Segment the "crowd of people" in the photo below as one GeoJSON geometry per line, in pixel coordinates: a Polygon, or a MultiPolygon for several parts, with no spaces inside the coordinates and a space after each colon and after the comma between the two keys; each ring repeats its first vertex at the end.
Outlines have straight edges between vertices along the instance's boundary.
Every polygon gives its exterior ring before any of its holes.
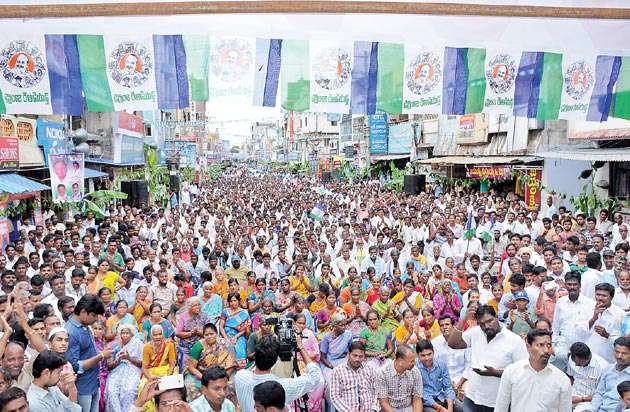
{"type": "Polygon", "coordinates": [[[630,405],[630,287],[628,226],[621,215],[602,210],[595,217],[557,204],[550,195],[539,210],[529,210],[517,193],[480,192],[437,185],[416,196],[387,190],[377,181],[332,182],[325,185],[313,178],[234,166],[213,181],[205,181],[167,208],[110,205],[99,219],[91,212],[63,219],[53,216],[39,227],[26,218],[19,225],[21,237],[5,246],[0,258],[0,412],[52,411],[101,412],[311,411],[315,412],[428,411],[625,411],[630,405]]]}

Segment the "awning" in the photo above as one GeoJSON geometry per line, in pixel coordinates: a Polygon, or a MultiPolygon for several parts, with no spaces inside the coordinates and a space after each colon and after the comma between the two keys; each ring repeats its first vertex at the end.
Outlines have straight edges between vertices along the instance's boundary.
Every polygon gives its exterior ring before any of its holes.
{"type": "Polygon", "coordinates": [[[583,149],[579,149],[556,151],[538,153],[535,155],[545,158],[551,158],[571,160],[590,161],[615,162],[630,162],[630,149],[626,148],[585,148],[583,149]]]}
{"type": "Polygon", "coordinates": [[[385,155],[371,155],[371,160],[374,161],[395,160],[397,159],[410,158],[410,154],[389,154],[385,155]]]}
{"type": "Polygon", "coordinates": [[[50,190],[50,187],[20,175],[12,173],[7,174],[0,174],[0,192],[12,194],[19,194],[31,192],[38,192],[48,190],[50,190]]]}
{"type": "Polygon", "coordinates": [[[88,168],[84,168],[84,177],[85,179],[98,178],[108,176],[108,174],[100,171],[88,168]]]}
{"type": "Polygon", "coordinates": [[[106,165],[114,167],[118,167],[135,166],[143,165],[146,163],[116,163],[112,160],[111,159],[99,158],[86,158],[84,163],[101,164],[106,165]]]}
{"type": "Polygon", "coordinates": [[[511,164],[528,163],[543,160],[539,157],[535,156],[446,156],[442,157],[437,157],[416,161],[416,163],[421,164],[466,165],[497,164],[511,164]]]}

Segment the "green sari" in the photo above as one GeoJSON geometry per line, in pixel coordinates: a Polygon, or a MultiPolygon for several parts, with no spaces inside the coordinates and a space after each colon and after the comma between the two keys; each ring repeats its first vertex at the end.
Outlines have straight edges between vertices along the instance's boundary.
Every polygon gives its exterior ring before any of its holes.
{"type": "Polygon", "coordinates": [[[381,326],[385,327],[391,332],[395,331],[398,327],[400,323],[396,317],[398,312],[394,304],[390,301],[384,303],[379,299],[372,304],[372,308],[377,311],[381,319],[381,326]],[[391,308],[387,316],[384,315],[388,312],[388,308],[391,308]]]}
{"type": "Polygon", "coordinates": [[[391,331],[384,326],[380,326],[376,331],[373,331],[367,327],[362,330],[359,334],[359,337],[365,340],[366,342],[365,346],[367,351],[374,352],[386,353],[388,349],[387,348],[388,341],[391,339],[391,331]]]}

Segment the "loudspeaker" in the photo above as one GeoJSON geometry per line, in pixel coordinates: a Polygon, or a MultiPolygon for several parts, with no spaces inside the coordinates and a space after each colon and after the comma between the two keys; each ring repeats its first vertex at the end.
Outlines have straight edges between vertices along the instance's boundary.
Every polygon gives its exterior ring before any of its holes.
{"type": "Polygon", "coordinates": [[[322,172],[321,179],[321,181],[327,183],[332,181],[332,176],[331,172],[322,172]]]}
{"type": "Polygon", "coordinates": [[[148,206],[149,201],[148,186],[147,182],[144,180],[135,180],[131,181],[125,181],[121,182],[121,191],[128,195],[127,199],[123,200],[123,204],[132,206],[133,207],[137,207],[148,206]]]}
{"type": "Polygon", "coordinates": [[[178,196],[179,199],[180,185],[180,176],[178,175],[169,175],[169,185],[171,190],[175,192],[178,196]]]}
{"type": "Polygon", "coordinates": [[[404,175],[404,193],[412,195],[417,195],[425,191],[426,181],[426,175],[404,175]]]}

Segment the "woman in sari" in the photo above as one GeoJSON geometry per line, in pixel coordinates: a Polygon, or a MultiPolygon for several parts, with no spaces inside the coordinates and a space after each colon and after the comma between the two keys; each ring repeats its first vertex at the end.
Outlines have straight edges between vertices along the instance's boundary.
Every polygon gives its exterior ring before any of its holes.
{"type": "Polygon", "coordinates": [[[240,296],[237,294],[228,294],[227,301],[229,307],[223,310],[219,323],[219,328],[221,335],[233,345],[236,353],[237,363],[239,367],[244,367],[247,361],[247,339],[250,333],[250,318],[248,312],[240,307],[240,296]]]}
{"type": "Polygon", "coordinates": [[[105,337],[108,342],[114,340],[117,335],[117,328],[121,325],[129,325],[136,329],[137,329],[137,324],[135,318],[131,314],[127,313],[128,307],[128,303],[124,300],[120,300],[115,303],[115,311],[110,318],[106,322],[107,331],[105,337]]]}
{"type": "MultiPolygon", "coordinates": [[[[254,290],[248,297],[248,307],[249,313],[254,314],[262,310],[262,304],[265,298],[269,298],[273,301],[275,297],[272,292],[266,289],[266,282],[265,278],[260,278],[256,280],[255,285],[256,285],[254,290]]],[[[226,299],[226,303],[230,304],[226,299]]],[[[229,294],[228,297],[229,300],[229,294]]]]}
{"type": "Polygon", "coordinates": [[[151,336],[150,331],[154,325],[161,325],[163,333],[165,339],[172,339],[174,332],[175,332],[171,323],[163,317],[163,310],[160,304],[154,303],[149,306],[149,317],[145,319],[142,325],[143,335],[144,333],[146,342],[151,342],[151,336]]]}
{"type": "MultiPolygon", "coordinates": [[[[230,278],[228,281],[228,293],[235,293],[239,295],[240,297],[240,304],[242,308],[247,309],[247,295],[246,291],[241,288],[239,284],[239,281],[235,278],[230,278]]],[[[227,294],[226,297],[224,298],[227,298],[227,294]]]]}
{"type": "Polygon", "coordinates": [[[223,301],[227,296],[229,286],[228,284],[228,280],[224,271],[222,270],[217,270],[213,276],[213,283],[214,291],[223,301]]]}
{"type": "Polygon", "coordinates": [[[452,318],[454,322],[458,322],[462,304],[460,298],[452,291],[452,281],[448,279],[443,279],[440,292],[436,293],[433,299],[433,306],[435,313],[435,317],[439,319],[443,316],[447,315],[452,318]]]}
{"type": "Polygon", "coordinates": [[[263,299],[262,310],[263,311],[255,313],[252,319],[251,325],[253,330],[257,330],[260,322],[260,319],[264,316],[272,317],[273,318],[277,318],[278,314],[273,311],[274,307],[273,302],[269,299],[263,299]]]}
{"type": "Polygon", "coordinates": [[[276,310],[279,312],[284,313],[288,311],[293,303],[293,297],[297,294],[290,290],[290,281],[286,278],[281,280],[280,286],[280,290],[276,294],[276,310]]]}
{"type": "Polygon", "coordinates": [[[312,331],[316,330],[315,322],[310,312],[306,307],[306,303],[305,299],[302,295],[296,294],[293,299],[293,306],[286,315],[288,316],[292,315],[303,314],[306,319],[306,327],[312,331]]]}
{"type": "Polygon", "coordinates": [[[175,302],[171,305],[168,317],[170,321],[175,325],[177,321],[177,316],[179,312],[183,309],[186,304],[187,294],[186,289],[182,287],[179,287],[176,293],[176,298],[175,302]]]}
{"type": "Polygon", "coordinates": [[[346,363],[348,354],[348,345],[352,342],[353,336],[351,332],[346,330],[347,320],[345,312],[341,311],[332,315],[330,322],[331,325],[330,330],[321,340],[320,349],[321,362],[326,390],[326,396],[328,404],[332,405],[330,398],[330,377],[335,366],[346,363]]]}
{"type": "Polygon", "coordinates": [[[230,374],[236,369],[236,356],[233,346],[227,341],[218,337],[218,329],[214,324],[208,323],[203,328],[203,338],[196,342],[191,349],[188,359],[187,367],[185,375],[185,384],[187,395],[187,399],[189,402],[200,396],[201,378],[206,369],[216,365],[223,367],[230,374]]]}
{"type": "Polygon", "coordinates": [[[366,347],[367,365],[377,369],[384,364],[386,360],[390,357],[394,349],[390,330],[381,324],[378,312],[374,309],[370,309],[367,314],[367,327],[360,332],[359,336],[364,342],[366,347]]]}
{"type": "Polygon", "coordinates": [[[116,300],[115,292],[121,287],[125,286],[125,280],[115,272],[110,270],[110,263],[105,259],[100,259],[97,266],[98,270],[96,275],[93,279],[89,279],[86,288],[88,293],[96,294],[101,288],[105,287],[109,289],[112,295],[112,300],[116,300]]]}
{"type": "Polygon", "coordinates": [[[220,316],[223,308],[223,301],[220,295],[216,294],[213,284],[210,282],[203,282],[203,294],[199,297],[201,304],[201,312],[207,315],[209,321],[216,324],[217,320],[220,316]]]}
{"type": "MultiPolygon", "coordinates": [[[[150,329],[151,338],[151,342],[145,344],[143,348],[142,361],[142,373],[143,377],[139,384],[138,391],[140,392],[146,383],[153,378],[157,378],[171,375],[175,372],[177,365],[175,346],[172,340],[168,340],[164,338],[162,327],[159,325],[155,325],[150,329]]],[[[151,412],[155,411],[155,404],[153,400],[145,404],[144,408],[144,412],[151,412]]]]}
{"type": "Polygon", "coordinates": [[[422,320],[420,320],[419,325],[420,327],[424,328],[428,337],[430,333],[430,336],[426,339],[432,339],[436,337],[441,335],[441,331],[433,309],[426,307],[422,310],[422,320]]]}
{"type": "Polygon", "coordinates": [[[145,286],[139,286],[136,291],[135,299],[134,303],[130,309],[130,312],[135,319],[137,324],[139,327],[139,332],[142,332],[142,326],[145,319],[150,313],[149,305],[150,307],[151,302],[147,299],[148,295],[148,288],[145,286]]]}
{"type": "Polygon", "coordinates": [[[345,312],[341,308],[336,305],[336,296],[335,292],[329,289],[326,298],[326,306],[317,313],[316,320],[318,333],[318,337],[321,341],[325,334],[331,331],[332,325],[332,317],[338,313],[342,313],[345,317],[345,312]]]}
{"type": "Polygon", "coordinates": [[[366,316],[370,306],[365,302],[361,300],[361,292],[358,287],[352,286],[350,293],[350,302],[343,305],[343,309],[348,317],[349,324],[348,324],[347,328],[354,336],[358,336],[361,330],[366,327],[366,316]]]}
{"type": "Polygon", "coordinates": [[[350,302],[352,289],[355,288],[359,289],[360,293],[360,300],[364,301],[367,297],[365,292],[361,288],[362,283],[362,279],[360,276],[356,276],[352,278],[351,277],[351,281],[349,285],[341,290],[339,298],[340,304],[344,305],[349,302],[350,302]]]}
{"type": "MultiPolygon", "coordinates": [[[[99,400],[99,409],[101,412],[105,412],[105,390],[108,373],[107,362],[106,360],[102,360],[99,364],[100,397],[99,400]]],[[[92,326],[92,330],[94,338],[95,347],[98,352],[102,352],[106,345],[104,337],[106,330],[104,322],[98,319],[92,326]]]]}
{"type": "MultiPolygon", "coordinates": [[[[307,327],[307,321],[306,317],[303,313],[294,314],[294,326],[297,334],[301,334],[302,343],[309,356],[314,362],[319,363],[320,361],[320,354],[319,343],[313,331],[307,327]]],[[[322,410],[325,385],[322,383],[320,386],[309,393],[309,398],[307,403],[308,411],[318,412],[322,410]]],[[[306,365],[299,353],[298,356],[298,367],[301,375],[305,375],[305,367],[306,365]]]]}
{"type": "Polygon", "coordinates": [[[123,324],[118,327],[118,337],[107,346],[113,351],[112,356],[108,361],[109,374],[106,386],[106,412],[125,412],[131,410],[138,393],[138,386],[140,382],[143,352],[143,344],[135,335],[135,329],[132,325],[123,324]]]}
{"type": "Polygon", "coordinates": [[[181,372],[186,365],[187,358],[193,345],[203,336],[203,327],[208,321],[208,317],[205,313],[201,312],[201,303],[199,297],[192,297],[187,300],[187,308],[180,314],[176,328],[175,333],[179,341],[177,348],[178,363],[181,372]]]}
{"type": "Polygon", "coordinates": [[[372,304],[372,308],[377,311],[382,320],[381,321],[381,325],[387,328],[392,333],[399,325],[399,316],[396,304],[390,299],[390,289],[386,287],[382,287],[380,291],[379,299],[372,304]]]}
{"type": "Polygon", "coordinates": [[[103,302],[105,308],[105,312],[103,316],[106,320],[110,318],[115,311],[115,303],[112,299],[112,294],[110,289],[106,287],[102,287],[98,292],[98,296],[103,302]]]}
{"type": "Polygon", "coordinates": [[[188,241],[184,241],[181,243],[180,258],[180,259],[184,261],[185,263],[189,263],[191,259],[192,252],[192,248],[188,241]]]}
{"type": "Polygon", "coordinates": [[[397,346],[404,344],[415,345],[421,340],[430,339],[430,334],[427,336],[424,329],[419,326],[419,322],[417,318],[411,310],[406,308],[403,312],[403,320],[399,327],[396,330],[393,335],[397,346]]]}

